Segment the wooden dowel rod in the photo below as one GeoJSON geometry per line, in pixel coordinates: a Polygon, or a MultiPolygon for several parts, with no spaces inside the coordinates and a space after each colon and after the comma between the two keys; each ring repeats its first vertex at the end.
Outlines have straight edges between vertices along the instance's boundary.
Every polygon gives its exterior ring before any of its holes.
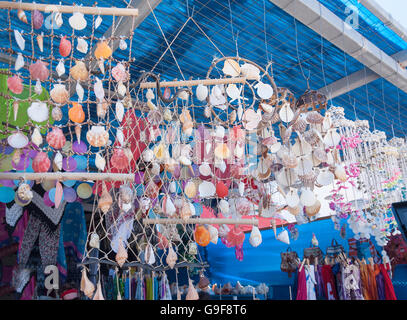
{"type": "Polygon", "coordinates": [[[21,179],[28,180],[53,180],[64,181],[68,180],[89,181],[87,180],[96,181],[126,181],[133,182],[135,178],[134,174],[103,173],[93,173],[71,172],[49,172],[43,173],[21,172],[0,172],[0,180],[17,180],[21,179]]]}
{"type": "MultiPolygon", "coordinates": [[[[188,87],[200,85],[200,84],[205,85],[231,84],[234,83],[243,83],[247,80],[246,79],[245,77],[237,77],[233,78],[213,79],[194,80],[178,81],[176,81],[160,82],[160,87],[188,87]]],[[[140,88],[143,89],[152,88],[156,88],[156,82],[145,82],[140,84],[140,88]]]]}
{"type": "Polygon", "coordinates": [[[72,6],[31,3],[16,2],[0,1],[0,9],[20,9],[29,11],[36,10],[47,12],[52,12],[69,13],[80,12],[84,14],[97,15],[104,15],[127,16],[138,16],[139,12],[138,9],[132,8],[101,7],[72,6]]]}
{"type": "Polygon", "coordinates": [[[212,224],[243,225],[253,225],[258,226],[258,219],[219,219],[215,218],[211,219],[211,218],[206,219],[202,218],[194,218],[186,219],[176,218],[154,219],[146,218],[142,220],[144,225],[153,224],[212,224]]]}

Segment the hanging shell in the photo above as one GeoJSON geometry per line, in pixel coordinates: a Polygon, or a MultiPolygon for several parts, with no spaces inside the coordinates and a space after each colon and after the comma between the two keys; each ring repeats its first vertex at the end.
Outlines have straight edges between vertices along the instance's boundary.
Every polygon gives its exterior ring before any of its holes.
{"type": "Polygon", "coordinates": [[[69,56],[70,52],[71,52],[72,46],[71,42],[68,40],[66,36],[65,36],[61,38],[59,48],[59,52],[61,56],[65,57],[69,56]]]}
{"type": "Polygon", "coordinates": [[[340,142],[341,140],[341,138],[339,134],[336,130],[337,129],[329,129],[324,137],[323,141],[325,145],[326,146],[330,148],[336,147],[340,142]]]}
{"type": "Polygon", "coordinates": [[[96,167],[101,171],[105,171],[104,170],[106,164],[106,162],[105,158],[100,155],[100,153],[98,153],[96,154],[95,163],[96,167]]]}
{"type": "Polygon", "coordinates": [[[256,113],[253,109],[247,109],[244,113],[242,119],[243,124],[245,129],[250,131],[250,130],[255,130],[262,119],[261,112],[259,109],[256,113]]]}
{"type": "Polygon", "coordinates": [[[42,31],[41,34],[37,35],[36,39],[37,41],[38,46],[41,52],[43,52],[43,38],[44,34],[42,31]]]}
{"type": "Polygon", "coordinates": [[[144,252],[144,256],[145,262],[146,262],[151,265],[152,265],[156,262],[153,247],[149,244],[147,244],[147,245],[144,252]]]}
{"type": "Polygon", "coordinates": [[[99,278],[99,281],[97,285],[97,288],[95,294],[93,298],[93,300],[105,300],[103,296],[100,280],[99,278]]]}
{"type": "Polygon", "coordinates": [[[173,249],[172,245],[170,245],[168,251],[167,257],[166,258],[166,262],[169,266],[172,270],[173,269],[176,263],[177,259],[177,255],[175,251],[173,249]]]}
{"type": "Polygon", "coordinates": [[[34,91],[37,95],[41,95],[43,89],[40,81],[38,80],[37,79],[35,86],[34,91]]]}
{"type": "Polygon", "coordinates": [[[80,52],[84,54],[86,54],[88,50],[88,44],[86,40],[82,38],[78,38],[77,41],[77,45],[76,49],[80,52]]]}
{"type": "Polygon", "coordinates": [[[201,198],[207,198],[215,195],[216,191],[216,187],[215,186],[212,182],[204,181],[199,185],[199,194],[201,198]]]}
{"type": "Polygon", "coordinates": [[[326,186],[332,184],[334,181],[334,174],[328,170],[321,170],[317,178],[317,183],[323,186],[326,186]]]}
{"type": "Polygon", "coordinates": [[[26,183],[22,183],[18,188],[17,193],[18,197],[23,201],[31,201],[31,200],[33,197],[33,193],[31,190],[30,186],[26,183]]]}
{"type": "Polygon", "coordinates": [[[66,139],[62,129],[53,126],[52,131],[48,132],[46,139],[46,140],[51,147],[55,149],[60,149],[65,145],[66,141],[66,139]]]}
{"type": "Polygon", "coordinates": [[[285,230],[281,232],[277,235],[276,239],[288,245],[290,244],[290,242],[289,235],[287,230],[285,230]]]}
{"type": "Polygon", "coordinates": [[[89,299],[92,298],[93,293],[95,290],[94,284],[88,279],[86,270],[84,267],[82,270],[82,275],[81,280],[80,289],[89,299]]]}
{"type": "Polygon", "coordinates": [[[18,9],[17,14],[18,17],[20,21],[21,21],[28,24],[28,21],[25,13],[22,9],[18,9]]]}
{"type": "Polygon", "coordinates": [[[28,138],[24,134],[19,131],[16,131],[7,138],[8,144],[15,149],[20,149],[26,147],[29,142],[28,138]]]}
{"type": "Polygon", "coordinates": [[[117,86],[117,91],[121,97],[124,97],[125,96],[127,92],[127,88],[126,87],[123,83],[124,82],[120,81],[119,82],[117,86]]]}
{"type": "MultiPolygon", "coordinates": [[[[186,296],[186,300],[199,300],[199,296],[197,290],[195,288],[191,279],[189,279],[189,284],[188,291],[186,296]]],[[[234,61],[233,59],[232,61],[234,61]]]]}
{"type": "Polygon", "coordinates": [[[126,82],[129,78],[128,74],[125,67],[122,63],[118,63],[112,70],[111,73],[114,79],[119,82],[119,81],[126,82]]]}
{"type": "Polygon", "coordinates": [[[33,133],[31,137],[31,141],[36,145],[39,147],[42,144],[43,140],[42,136],[38,127],[35,127],[33,131],[33,133]]]}
{"type": "Polygon", "coordinates": [[[15,94],[21,94],[23,90],[23,81],[18,75],[14,75],[14,76],[8,78],[7,81],[7,85],[9,90],[15,94]]]}
{"type": "Polygon", "coordinates": [[[51,165],[51,162],[46,153],[41,151],[37,153],[32,162],[32,167],[34,171],[35,172],[47,172],[49,169],[51,165]]]}
{"type": "Polygon", "coordinates": [[[72,102],[73,107],[69,109],[68,113],[69,119],[75,123],[82,123],[85,119],[85,114],[84,112],[81,104],[74,102],[72,102]]]}
{"type": "Polygon", "coordinates": [[[334,171],[335,177],[335,178],[341,181],[342,182],[346,182],[347,180],[347,176],[346,171],[343,165],[337,165],[335,168],[335,173],[334,171]]]}
{"type": "Polygon", "coordinates": [[[96,96],[99,100],[99,101],[103,101],[105,96],[105,91],[104,93],[103,85],[102,81],[98,78],[96,78],[96,81],[94,85],[94,92],[96,96]]]}
{"type": "Polygon", "coordinates": [[[241,72],[244,77],[248,80],[254,80],[259,81],[260,79],[260,69],[253,65],[248,63],[244,63],[241,67],[241,72]]]}
{"type": "Polygon", "coordinates": [[[321,134],[316,130],[315,129],[311,129],[303,133],[303,135],[304,139],[312,146],[317,146],[322,140],[321,134]]]}
{"type": "Polygon", "coordinates": [[[59,121],[61,120],[63,115],[61,110],[60,107],[57,106],[53,108],[51,114],[54,121],[59,121]]]}
{"type": "Polygon", "coordinates": [[[119,100],[116,104],[116,108],[115,109],[116,113],[116,117],[120,123],[121,122],[122,122],[124,115],[124,106],[122,102],[120,101],[119,100]]]}
{"type": "Polygon", "coordinates": [[[288,187],[294,184],[298,178],[298,176],[294,169],[283,168],[283,169],[279,171],[276,175],[276,180],[280,185],[288,187]]]}
{"type": "Polygon", "coordinates": [[[315,216],[320,211],[321,207],[321,202],[318,200],[317,199],[313,206],[305,206],[305,211],[308,216],[311,217],[315,216]]]}
{"type": "Polygon", "coordinates": [[[98,208],[102,210],[102,212],[106,214],[109,210],[113,202],[113,200],[110,194],[107,190],[107,189],[104,184],[102,194],[98,202],[98,208]]]}
{"type": "Polygon", "coordinates": [[[55,156],[53,162],[57,168],[58,170],[62,170],[63,162],[63,157],[59,150],[55,156]]]}
{"type": "Polygon", "coordinates": [[[298,118],[295,123],[294,123],[292,127],[293,131],[299,132],[300,133],[304,133],[306,131],[307,127],[307,123],[304,119],[300,118],[298,118]]]}
{"type": "Polygon", "coordinates": [[[76,90],[76,92],[78,96],[78,101],[81,102],[83,101],[84,95],[84,90],[82,86],[81,86],[79,82],[78,81],[75,88],[76,90]]]}
{"type": "Polygon", "coordinates": [[[38,10],[33,10],[31,14],[32,24],[33,22],[33,28],[35,29],[39,29],[41,28],[43,24],[44,18],[43,14],[38,10]]]}
{"type": "Polygon", "coordinates": [[[115,259],[119,266],[122,267],[128,257],[128,255],[127,251],[124,246],[123,243],[122,239],[120,237],[119,241],[118,250],[115,259]]]}
{"type": "Polygon", "coordinates": [[[257,88],[257,94],[261,99],[266,100],[270,99],[273,95],[274,91],[271,85],[262,83],[263,82],[258,82],[254,87],[256,90],[257,88]]]}
{"type": "Polygon", "coordinates": [[[217,244],[219,236],[218,231],[218,229],[211,225],[208,225],[208,229],[210,236],[210,242],[216,244],[217,244]]]}
{"type": "Polygon", "coordinates": [[[300,137],[293,146],[292,151],[297,157],[304,156],[308,155],[312,153],[312,146],[306,141],[300,137]]]}
{"type": "Polygon", "coordinates": [[[106,116],[108,109],[108,104],[106,100],[104,99],[103,98],[102,102],[97,103],[97,116],[101,118],[104,118],[106,116]]]}
{"type": "Polygon", "coordinates": [[[89,77],[89,73],[84,62],[79,60],[77,60],[75,66],[73,66],[70,70],[70,74],[73,79],[79,81],[79,80],[84,81],[88,79],[89,77]]]}
{"type": "Polygon", "coordinates": [[[207,97],[209,92],[207,87],[201,84],[199,84],[196,89],[196,95],[198,100],[200,101],[204,101],[207,97]]]}
{"type": "Polygon", "coordinates": [[[24,52],[25,44],[25,40],[21,34],[18,30],[14,29],[14,33],[15,39],[18,45],[22,52],[23,50],[24,52]]]}
{"type": "Polygon", "coordinates": [[[36,101],[38,102],[33,102],[27,110],[27,113],[29,117],[32,121],[40,123],[45,121],[49,119],[49,109],[48,105],[44,102],[36,101]]]}
{"type": "Polygon", "coordinates": [[[228,201],[227,201],[223,199],[222,198],[219,202],[218,207],[222,214],[226,216],[230,215],[229,214],[230,208],[228,201]]]}
{"type": "Polygon", "coordinates": [[[119,43],[119,46],[120,50],[126,50],[127,48],[127,42],[123,39],[121,39],[119,43]]]}
{"type": "Polygon", "coordinates": [[[95,25],[95,29],[98,29],[101,24],[103,20],[99,14],[95,20],[95,24],[93,25],[95,25]]]}
{"type": "Polygon", "coordinates": [[[96,59],[101,59],[101,58],[105,60],[109,58],[112,54],[112,50],[107,43],[107,41],[102,41],[98,43],[94,53],[96,59]]]}
{"type": "Polygon", "coordinates": [[[324,118],[319,112],[315,111],[312,111],[308,113],[306,117],[307,122],[311,124],[322,124],[324,120],[324,118]]]}
{"type": "Polygon", "coordinates": [[[100,239],[97,233],[95,232],[93,232],[90,237],[89,245],[90,247],[99,249],[100,245],[100,239]]]}
{"type": "Polygon", "coordinates": [[[58,64],[56,68],[57,73],[60,78],[64,73],[65,75],[65,70],[64,61],[63,59],[60,59],[58,64]]]}
{"type": "Polygon", "coordinates": [[[301,203],[305,206],[313,206],[317,200],[314,194],[310,189],[307,188],[302,191],[300,199],[301,203]]]}
{"type": "Polygon", "coordinates": [[[15,70],[17,71],[23,67],[25,63],[24,60],[24,59],[21,53],[18,53],[15,63],[15,70]]]}
{"type": "Polygon", "coordinates": [[[288,212],[295,216],[299,214],[301,211],[301,210],[300,206],[290,207],[289,205],[287,208],[288,212]]]}
{"type": "Polygon", "coordinates": [[[49,75],[49,71],[47,67],[47,64],[40,60],[37,60],[35,63],[30,65],[29,68],[30,75],[32,80],[36,80],[45,81],[48,79],[49,75]]]}
{"type": "Polygon", "coordinates": [[[295,168],[298,166],[298,162],[297,158],[293,155],[289,153],[287,153],[283,155],[282,160],[282,164],[287,168],[295,168]]]}
{"type": "Polygon", "coordinates": [[[299,196],[298,195],[297,189],[291,188],[290,189],[286,196],[286,202],[289,207],[294,208],[299,204],[300,200],[299,196]]]}
{"type": "Polygon", "coordinates": [[[328,161],[328,157],[326,151],[321,148],[316,148],[313,152],[313,157],[314,157],[319,161],[323,163],[327,162],[328,161]]]}
{"type": "Polygon", "coordinates": [[[235,60],[231,59],[226,59],[224,63],[224,66],[222,70],[224,74],[232,77],[236,77],[240,75],[241,71],[240,65],[235,60]]]}
{"type": "Polygon", "coordinates": [[[253,226],[250,236],[249,240],[250,244],[254,247],[258,247],[262,242],[262,237],[259,229],[257,226],[253,226]]]}
{"type": "Polygon", "coordinates": [[[288,123],[292,121],[294,118],[294,113],[291,108],[289,104],[287,103],[285,103],[281,108],[279,112],[280,119],[284,122],[288,123]]]}
{"type": "Polygon", "coordinates": [[[69,19],[69,23],[71,27],[75,30],[80,30],[78,31],[85,29],[87,25],[87,22],[85,18],[84,17],[83,13],[79,12],[74,12],[72,16],[69,19]]]}
{"type": "Polygon", "coordinates": [[[60,12],[56,12],[54,16],[54,21],[57,27],[60,28],[63,24],[63,20],[62,13],[60,12]]]}
{"type": "Polygon", "coordinates": [[[196,184],[192,181],[188,181],[188,182],[185,186],[184,191],[186,196],[191,199],[195,197],[197,194],[197,189],[196,184]]]}

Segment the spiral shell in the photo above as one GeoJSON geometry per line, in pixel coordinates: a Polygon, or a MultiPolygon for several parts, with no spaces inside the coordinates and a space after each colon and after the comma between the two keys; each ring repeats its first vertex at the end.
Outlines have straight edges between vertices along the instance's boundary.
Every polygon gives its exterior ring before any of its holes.
{"type": "Polygon", "coordinates": [[[103,126],[92,126],[91,130],[88,131],[86,135],[87,140],[91,146],[98,147],[102,147],[106,145],[109,139],[109,135],[108,133],[103,126]]]}
{"type": "Polygon", "coordinates": [[[55,149],[62,149],[66,142],[66,140],[65,136],[63,132],[60,128],[56,127],[53,127],[52,131],[50,131],[47,135],[46,140],[50,146],[54,148],[55,149]]]}
{"type": "Polygon", "coordinates": [[[306,117],[307,122],[311,124],[322,124],[324,120],[324,118],[321,114],[316,111],[312,111],[308,113],[306,117]]]}

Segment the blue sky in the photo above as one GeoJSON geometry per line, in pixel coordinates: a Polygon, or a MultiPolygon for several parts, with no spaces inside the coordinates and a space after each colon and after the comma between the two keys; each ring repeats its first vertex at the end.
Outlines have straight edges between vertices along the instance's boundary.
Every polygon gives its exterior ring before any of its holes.
{"type": "Polygon", "coordinates": [[[407,0],[375,0],[385,9],[397,20],[407,28],[407,0]]]}

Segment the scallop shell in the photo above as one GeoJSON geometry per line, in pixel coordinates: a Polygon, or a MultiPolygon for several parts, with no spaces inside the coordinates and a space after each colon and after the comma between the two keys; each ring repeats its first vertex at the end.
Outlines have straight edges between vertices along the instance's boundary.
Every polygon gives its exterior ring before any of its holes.
{"type": "Polygon", "coordinates": [[[46,139],[46,140],[51,147],[55,149],[60,149],[65,145],[66,141],[65,135],[61,129],[57,127],[54,127],[53,126],[52,131],[48,132],[46,139]]]}
{"type": "Polygon", "coordinates": [[[219,236],[218,231],[218,229],[211,225],[208,225],[208,229],[210,236],[210,242],[215,243],[213,244],[217,244],[219,236]]]}
{"type": "Polygon", "coordinates": [[[317,130],[313,129],[312,129],[305,132],[304,132],[303,136],[306,141],[312,146],[317,146],[322,140],[322,138],[320,134],[317,130]]]}
{"type": "Polygon", "coordinates": [[[308,113],[306,117],[307,122],[311,124],[322,124],[324,120],[324,118],[319,112],[315,111],[312,111],[308,113]]]}
{"type": "Polygon", "coordinates": [[[50,94],[51,98],[55,103],[60,104],[62,105],[67,103],[69,98],[69,94],[67,90],[66,89],[64,84],[55,84],[53,89],[51,90],[50,94]]]}
{"type": "Polygon", "coordinates": [[[199,167],[199,171],[202,176],[210,176],[212,172],[212,171],[208,163],[202,163],[199,167]]]}
{"type": "Polygon", "coordinates": [[[47,67],[47,64],[40,60],[37,60],[35,63],[30,65],[29,68],[31,79],[36,80],[44,81],[48,79],[49,75],[49,71],[47,67]]]}
{"type": "Polygon", "coordinates": [[[60,107],[57,106],[53,108],[51,114],[54,121],[59,121],[61,120],[63,115],[61,110],[60,107]]]}
{"type": "Polygon", "coordinates": [[[22,52],[23,50],[24,52],[25,44],[25,40],[21,34],[18,30],[14,29],[14,33],[15,39],[18,45],[22,52]]]}
{"type": "Polygon", "coordinates": [[[118,63],[112,70],[111,73],[114,79],[119,82],[120,81],[125,82],[127,81],[129,77],[124,65],[122,63],[118,63]]]}
{"type": "Polygon", "coordinates": [[[15,70],[17,71],[23,67],[25,63],[24,60],[24,59],[21,53],[18,53],[15,63],[15,70]]]}
{"type": "Polygon", "coordinates": [[[317,201],[311,206],[305,206],[305,212],[307,216],[312,217],[316,215],[320,211],[321,207],[321,202],[319,200],[315,200],[317,201]]]}
{"type": "Polygon", "coordinates": [[[104,126],[93,126],[90,128],[92,129],[87,132],[86,137],[89,144],[94,147],[101,147],[105,146],[108,142],[109,138],[109,135],[104,126]]]}
{"type": "Polygon", "coordinates": [[[196,185],[193,181],[189,181],[185,186],[184,191],[186,196],[191,199],[195,197],[197,193],[197,189],[196,185]]]}
{"type": "Polygon", "coordinates": [[[53,162],[57,168],[58,170],[62,170],[63,162],[63,158],[62,154],[58,151],[55,156],[53,162]]]}
{"type": "Polygon", "coordinates": [[[35,172],[47,172],[49,169],[51,165],[51,162],[46,153],[41,151],[37,153],[32,162],[32,167],[34,171],[35,172]]]}
{"type": "Polygon", "coordinates": [[[125,262],[128,257],[128,255],[127,251],[124,246],[123,243],[122,239],[120,237],[119,241],[118,250],[115,259],[119,266],[121,267],[123,266],[125,262]]]}
{"type": "Polygon", "coordinates": [[[324,186],[326,186],[332,184],[334,181],[334,174],[328,170],[321,170],[321,171],[318,176],[316,182],[321,185],[324,186]]]}
{"type": "Polygon", "coordinates": [[[98,209],[99,207],[102,211],[102,212],[106,214],[109,210],[113,202],[113,200],[110,194],[104,184],[103,185],[103,189],[101,197],[99,198],[98,205],[98,209]]]}
{"type": "Polygon", "coordinates": [[[93,293],[95,290],[94,284],[89,280],[87,276],[86,270],[84,267],[82,270],[82,275],[81,280],[80,289],[90,300],[92,297],[93,293]]]}
{"type": "Polygon", "coordinates": [[[80,52],[84,54],[86,54],[88,50],[88,44],[86,40],[82,38],[78,38],[77,41],[77,45],[76,49],[80,52]]]}
{"type": "Polygon", "coordinates": [[[313,192],[308,188],[307,188],[302,191],[300,198],[301,203],[305,206],[313,206],[316,202],[317,200],[313,192]]]}
{"type": "Polygon", "coordinates": [[[84,81],[88,79],[89,77],[89,73],[84,62],[78,60],[75,65],[70,70],[70,74],[73,79],[79,81],[79,80],[84,81]]]}
{"type": "Polygon", "coordinates": [[[83,13],[79,12],[74,12],[72,16],[69,19],[69,23],[71,27],[75,30],[82,30],[86,28],[87,24],[87,22],[85,18],[84,17],[83,13]]]}
{"type": "Polygon", "coordinates": [[[40,123],[45,121],[49,119],[49,109],[48,105],[44,102],[37,101],[39,102],[33,102],[27,110],[27,115],[28,113],[29,118],[35,122],[39,122],[40,123]]]}
{"type": "Polygon", "coordinates": [[[303,119],[302,118],[298,118],[294,124],[292,126],[292,130],[300,133],[304,133],[306,131],[307,127],[307,122],[303,119]]]}
{"type": "Polygon", "coordinates": [[[94,52],[96,59],[103,59],[105,60],[109,58],[112,54],[112,50],[107,43],[107,41],[102,41],[98,43],[96,48],[94,52]]]}
{"type": "Polygon", "coordinates": [[[216,192],[216,188],[214,184],[212,182],[204,181],[199,185],[199,194],[201,198],[206,198],[214,196],[216,192]]]}
{"type": "Polygon", "coordinates": [[[289,104],[287,103],[285,103],[281,108],[279,112],[280,119],[284,122],[288,123],[292,121],[294,118],[294,113],[291,108],[289,104]]]}
{"type": "Polygon", "coordinates": [[[40,146],[42,144],[43,140],[42,136],[38,127],[35,127],[33,131],[33,133],[31,137],[31,140],[35,145],[40,146]]]}
{"type": "Polygon", "coordinates": [[[244,113],[242,119],[243,124],[245,129],[250,131],[250,130],[255,130],[262,119],[261,112],[259,109],[256,113],[253,109],[247,109],[244,113]]]}
{"type": "Polygon", "coordinates": [[[201,84],[199,84],[196,89],[196,95],[198,100],[200,101],[204,101],[207,97],[209,92],[207,87],[201,84]]]}
{"type": "Polygon", "coordinates": [[[171,269],[173,269],[176,263],[177,259],[177,255],[172,246],[173,245],[170,245],[168,251],[168,253],[166,258],[166,262],[171,269]]]}
{"type": "Polygon", "coordinates": [[[124,150],[120,148],[115,148],[113,154],[111,158],[111,167],[118,168],[116,169],[122,170],[126,169],[129,165],[129,160],[124,152],[124,150]]]}
{"type": "Polygon", "coordinates": [[[32,24],[33,22],[33,28],[35,29],[39,29],[41,28],[43,24],[44,18],[43,14],[38,10],[33,10],[31,14],[32,24]]]}
{"type": "Polygon", "coordinates": [[[266,100],[270,99],[273,95],[274,90],[273,89],[271,85],[262,83],[263,82],[258,82],[254,87],[256,90],[257,88],[257,94],[261,99],[266,100]]]}
{"type": "Polygon", "coordinates": [[[23,81],[18,75],[14,75],[14,76],[8,78],[7,81],[7,85],[9,90],[15,94],[21,94],[23,90],[23,81]]]}
{"type": "Polygon", "coordinates": [[[60,78],[64,73],[65,75],[65,70],[64,61],[63,59],[60,59],[58,64],[56,68],[57,73],[60,78]]]}
{"type": "Polygon", "coordinates": [[[248,63],[244,63],[241,67],[241,72],[244,77],[248,80],[254,80],[259,81],[260,79],[260,69],[253,65],[248,63]]]}
{"type": "Polygon", "coordinates": [[[59,52],[61,56],[65,57],[69,56],[70,52],[71,52],[72,46],[71,42],[69,40],[68,41],[66,36],[65,36],[61,38],[59,48],[59,52]]]}
{"type": "Polygon", "coordinates": [[[240,91],[236,84],[229,84],[226,89],[226,94],[227,92],[228,97],[234,100],[238,99],[240,96],[240,91]]]}
{"type": "Polygon", "coordinates": [[[257,226],[253,226],[252,230],[250,235],[249,242],[253,247],[258,247],[262,242],[262,237],[259,229],[257,226]]]}
{"type": "Polygon", "coordinates": [[[240,65],[235,60],[231,59],[226,59],[224,62],[224,66],[222,70],[224,74],[232,77],[236,77],[240,75],[241,71],[240,65]]]}
{"type": "Polygon", "coordinates": [[[95,164],[97,168],[101,171],[103,171],[105,167],[106,163],[106,162],[105,158],[100,155],[100,153],[97,153],[95,159],[95,164]]]}
{"type": "Polygon", "coordinates": [[[15,149],[20,149],[25,147],[29,143],[29,139],[24,134],[19,131],[16,131],[7,138],[8,144],[15,149]]]}

